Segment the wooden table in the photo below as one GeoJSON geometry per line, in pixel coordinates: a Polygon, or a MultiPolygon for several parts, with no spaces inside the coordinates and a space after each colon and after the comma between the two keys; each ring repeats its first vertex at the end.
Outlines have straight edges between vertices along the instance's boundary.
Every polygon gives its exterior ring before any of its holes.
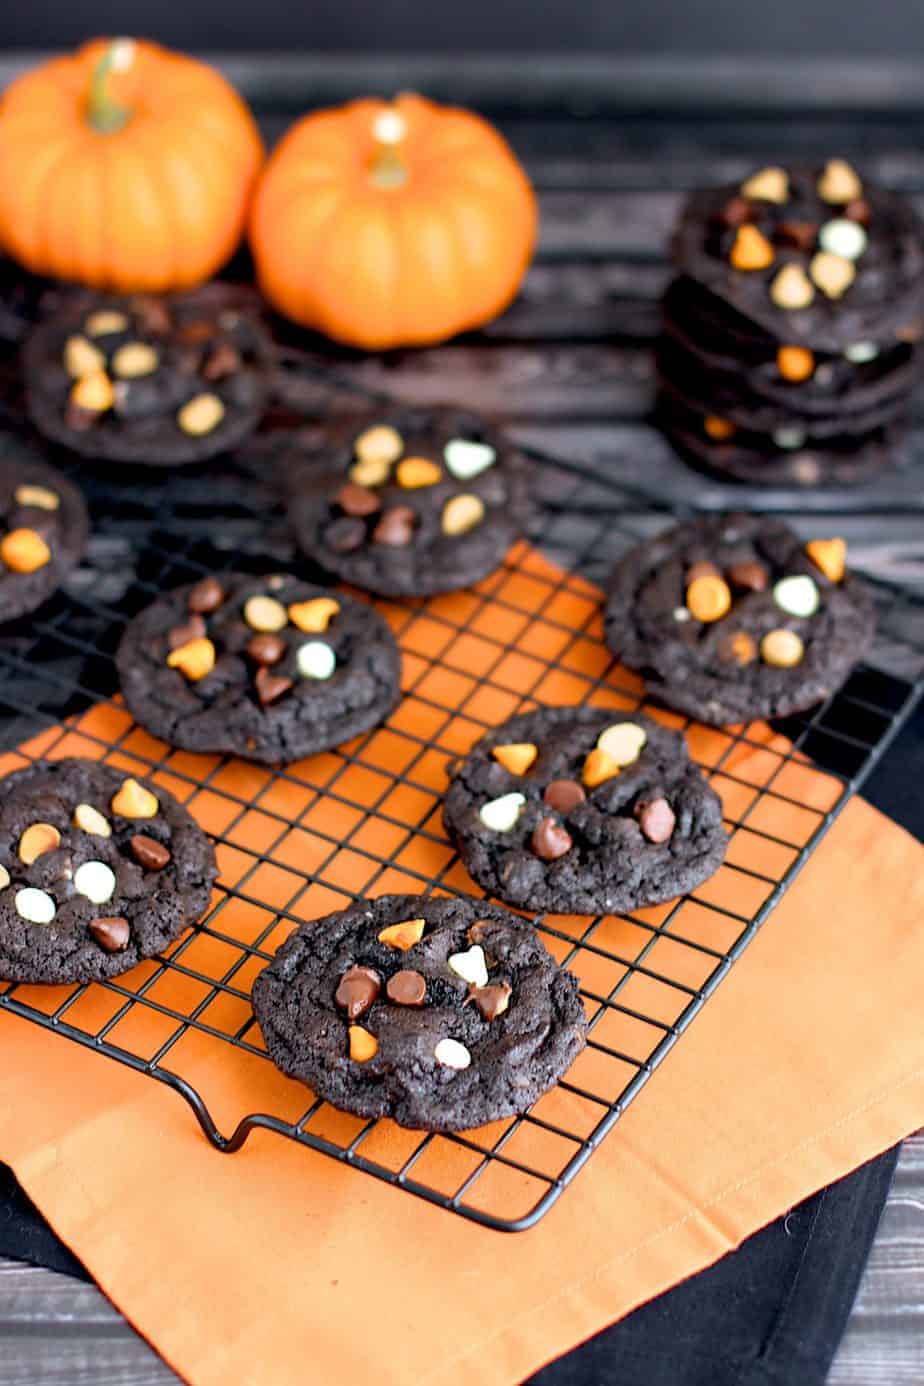
{"type": "MultiPolygon", "coordinates": [[[[760,504],[787,514],[810,533],[813,515],[825,514],[825,528],[846,534],[858,567],[924,588],[924,454],[918,416],[913,438],[915,463],[854,492],[733,491],[686,470],[646,422],[654,384],[649,348],[657,327],[656,299],[668,276],[664,247],[682,194],[702,182],[736,178],[784,156],[855,156],[864,171],[924,201],[924,116],[916,77],[908,69],[733,63],[681,67],[667,60],[646,68],[617,59],[434,60],[390,58],[333,60],[289,58],[283,62],[233,60],[229,69],[260,111],[270,137],[284,127],[306,91],[331,101],[365,90],[392,91],[410,86],[495,113],[536,183],[542,204],[540,253],[516,305],[483,333],[438,349],[338,363],[360,383],[421,401],[456,398],[471,406],[503,412],[524,442],[583,463],[625,484],[637,496],[707,506],[760,504]]],[[[94,1288],[49,1272],[0,1262],[0,1386],[16,1382],[151,1386],[175,1378],[94,1288]]],[[[924,1373],[924,1136],[907,1142],[853,1316],[830,1378],[831,1386],[920,1386],[924,1373]]],[[[0,83],[19,65],[13,59],[0,63],[0,83]]]]}

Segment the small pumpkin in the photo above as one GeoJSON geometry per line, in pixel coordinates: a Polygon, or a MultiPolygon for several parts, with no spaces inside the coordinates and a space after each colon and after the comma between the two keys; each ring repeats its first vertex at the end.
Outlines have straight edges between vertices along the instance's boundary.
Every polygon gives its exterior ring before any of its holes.
{"type": "Polygon", "coordinates": [[[47,62],[12,82],[0,101],[0,243],[29,270],[110,290],[157,292],[190,287],[210,276],[232,254],[243,232],[252,191],[263,157],[263,146],[250,110],[222,76],[206,64],[145,41],[93,40],[73,54],[47,62]]]}
{"type": "Polygon", "coordinates": [[[391,104],[369,99],[308,115],[291,129],[273,153],[259,183],[250,219],[250,241],[262,291],[281,313],[341,341],[371,350],[439,341],[492,319],[512,300],[533,254],[538,221],[535,197],[528,178],[501,135],[482,118],[466,110],[442,107],[415,95],[401,95],[391,104]]]}

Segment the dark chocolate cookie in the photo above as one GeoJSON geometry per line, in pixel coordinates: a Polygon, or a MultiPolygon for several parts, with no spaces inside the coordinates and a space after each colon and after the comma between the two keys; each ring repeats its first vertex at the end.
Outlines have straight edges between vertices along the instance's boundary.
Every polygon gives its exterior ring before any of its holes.
{"type": "Polygon", "coordinates": [[[719,799],[689,759],[684,738],[649,718],[593,708],[546,707],[515,717],[483,738],[454,771],[444,803],[444,822],[470,874],[481,886],[513,905],[536,911],[596,914],[623,912],[668,900],[693,888],[718,870],[727,849],[719,799]]]}
{"type": "Polygon", "coordinates": [[[467,897],[440,898],[406,895],[369,900],[299,928],[253,985],[253,1006],[271,1057],[284,1073],[300,1080],[333,1105],[366,1117],[390,1117],[405,1127],[436,1131],[463,1130],[525,1111],[562,1076],[585,1044],[586,1022],[575,978],[554,962],[531,925],[493,905],[467,897]]]}
{"type": "Polygon", "coordinates": [[[474,415],[455,409],[433,409],[384,412],[358,426],[355,421],[334,432],[319,461],[299,468],[292,493],[291,516],[299,544],[307,555],[329,570],[370,591],[387,595],[422,595],[462,588],[478,581],[498,567],[521,532],[527,509],[524,466],[511,447],[474,415]]]}
{"type": "Polygon", "coordinates": [[[128,709],[145,728],[174,746],[193,751],[228,752],[267,764],[290,762],[339,744],[381,722],[394,707],[400,694],[400,654],[386,623],[369,605],[282,573],[266,577],[222,573],[164,595],[129,622],[115,658],[128,709]]]}
{"type": "Polygon", "coordinates": [[[620,561],[610,579],[606,615],[606,641],[619,660],[642,673],[650,692],[667,704],[714,726],[785,715],[815,705],[837,688],[871,642],[875,621],[872,600],[860,581],[846,572],[846,546],[841,539],[820,539],[804,544],[782,521],[756,515],[733,514],[704,517],[680,525],[639,546],[620,561]]]}
{"type": "Polygon", "coordinates": [[[824,165],[761,169],[740,185],[722,186],[694,192],[681,213],[672,247],[676,267],[782,343],[803,344],[815,351],[842,353],[856,343],[917,340],[921,336],[924,307],[924,231],[913,206],[899,195],[861,181],[854,169],[839,159],[824,165]]]}
{"type": "Polygon", "coordinates": [[[213,846],[183,807],[164,789],[137,781],[102,763],[77,758],[36,763],[3,779],[0,809],[0,978],[19,982],[70,983],[110,978],[125,972],[143,959],[159,953],[206,910],[217,873],[213,846]]]}
{"type": "Polygon", "coordinates": [[[12,620],[39,607],[60,585],[81,559],[88,538],[88,516],[82,494],[57,471],[43,463],[7,458],[0,460],[0,623],[12,620]]]}
{"type": "Polygon", "coordinates": [[[267,344],[252,314],[241,310],[230,290],[223,296],[213,286],[187,295],[161,299],[143,296],[124,298],[83,296],[44,322],[30,336],[23,350],[28,407],[34,423],[45,436],[87,457],[106,461],[172,466],[202,461],[238,444],[255,430],[265,407],[267,344]]]}

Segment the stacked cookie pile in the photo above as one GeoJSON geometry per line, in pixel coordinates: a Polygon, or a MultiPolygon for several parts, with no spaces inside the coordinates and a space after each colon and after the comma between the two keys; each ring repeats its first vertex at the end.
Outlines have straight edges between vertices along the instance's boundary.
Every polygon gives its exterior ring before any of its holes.
{"type": "Polygon", "coordinates": [[[663,332],[658,355],[661,420],[672,442],[697,463],[734,479],[804,484],[851,481],[873,473],[892,459],[906,421],[911,390],[917,377],[924,318],[924,232],[912,207],[898,196],[864,182],[850,165],[835,158],[822,167],[765,167],[740,184],[695,192],[682,212],[672,245],[677,274],[663,300],[663,332]]]}

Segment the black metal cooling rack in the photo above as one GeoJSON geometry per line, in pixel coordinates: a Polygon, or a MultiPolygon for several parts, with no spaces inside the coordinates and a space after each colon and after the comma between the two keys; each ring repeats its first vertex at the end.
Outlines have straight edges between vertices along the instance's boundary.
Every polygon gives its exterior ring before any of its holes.
{"type": "MultiPolygon", "coordinates": [[[[294,439],[290,430],[267,433],[236,462],[160,475],[96,472],[56,454],[54,461],[80,481],[91,506],[95,532],[87,564],[36,616],[6,628],[0,638],[0,708],[3,746],[13,748],[48,728],[60,729],[41,753],[50,754],[73,726],[102,754],[129,753],[150,772],[167,771],[182,798],[217,792],[229,805],[226,825],[215,841],[248,863],[203,921],[165,956],[107,984],[47,989],[0,983],[0,1007],[167,1084],[185,1097],[212,1145],[226,1153],[238,1151],[255,1128],[268,1128],[486,1226],[511,1231],[531,1227],[557,1200],[720,983],[906,718],[924,687],[924,603],[898,588],[876,585],[880,632],[870,662],[855,670],[841,691],[803,717],[787,719],[788,749],[770,752],[749,728],[718,734],[703,769],[732,792],[726,820],[733,836],[726,871],[749,888],[747,912],[728,908],[705,887],[659,912],[625,916],[614,935],[614,921],[536,918],[547,946],[578,973],[591,1020],[589,1047],[559,1089],[522,1117],[482,1131],[446,1136],[399,1132],[338,1114],[316,1100],[301,1110],[236,1112],[223,1133],[204,1086],[182,1059],[185,1041],[196,1035],[233,1061],[267,1064],[249,1007],[248,981],[265,964],[338,853],[361,839],[369,879],[336,882],[340,893],[361,895],[398,869],[421,891],[455,889],[456,859],[441,836],[433,774],[434,736],[399,723],[409,756],[402,772],[371,790],[373,731],[352,750],[324,758],[324,772],[260,771],[260,790],[248,798],[222,786],[228,761],[212,757],[204,774],[190,773],[187,757],[149,752],[126,716],[119,736],[103,742],[81,718],[88,708],[112,701],[117,685],[112,656],[125,621],[164,589],[232,565],[263,572],[281,564],[311,572],[293,550],[277,498],[278,473],[294,439]],[[280,868],[279,846],[308,823],[323,853],[308,870],[286,861],[294,892],[286,904],[266,910],[260,895],[260,871],[280,868]],[[823,806],[799,796],[799,775],[807,758],[823,772],[830,792],[823,806]],[[142,1051],[125,1038],[140,1013],[157,1021],[158,1044],[142,1051]],[[354,823],[347,836],[310,820],[320,798],[354,823]],[[417,842],[441,849],[439,869],[422,870],[407,849],[417,842]],[[766,807],[785,807],[792,830],[766,827],[766,807]],[[759,870],[735,844],[751,842],[772,858],[759,870]],[[739,757],[749,749],[761,760],[760,777],[750,778],[739,757]],[[160,999],[166,983],[183,981],[186,1001],[160,999]],[[228,921],[249,910],[257,919],[246,936],[228,921]],[[407,791],[415,813],[391,807],[395,790],[407,791]],[[260,837],[251,841],[253,814],[260,816],[260,837]]],[[[445,627],[446,638],[476,632],[487,653],[466,694],[466,719],[484,727],[468,706],[477,689],[501,687],[510,698],[530,699],[552,672],[575,678],[572,654],[586,639],[591,615],[561,621],[555,614],[562,596],[581,591],[571,574],[597,582],[628,547],[670,521],[670,512],[566,460],[533,453],[538,503],[531,541],[563,568],[559,579],[528,573],[529,596],[515,595],[510,567],[475,591],[462,619],[413,601],[401,608],[399,640],[422,619],[445,627]],[[500,672],[509,653],[507,639],[478,624],[487,612],[491,621],[540,622],[553,636],[554,656],[536,657],[534,682],[511,691],[500,672]]],[[[349,385],[293,361],[303,397],[320,408],[357,403],[349,385]]],[[[458,710],[428,695],[426,674],[443,659],[438,652],[427,658],[405,694],[429,714],[426,727],[439,727],[458,710]]],[[[605,663],[581,674],[586,697],[609,687],[638,703],[638,693],[605,663]]],[[[19,409],[11,384],[6,392],[11,418],[19,409]]],[[[6,451],[29,446],[10,437],[6,451]]]]}

